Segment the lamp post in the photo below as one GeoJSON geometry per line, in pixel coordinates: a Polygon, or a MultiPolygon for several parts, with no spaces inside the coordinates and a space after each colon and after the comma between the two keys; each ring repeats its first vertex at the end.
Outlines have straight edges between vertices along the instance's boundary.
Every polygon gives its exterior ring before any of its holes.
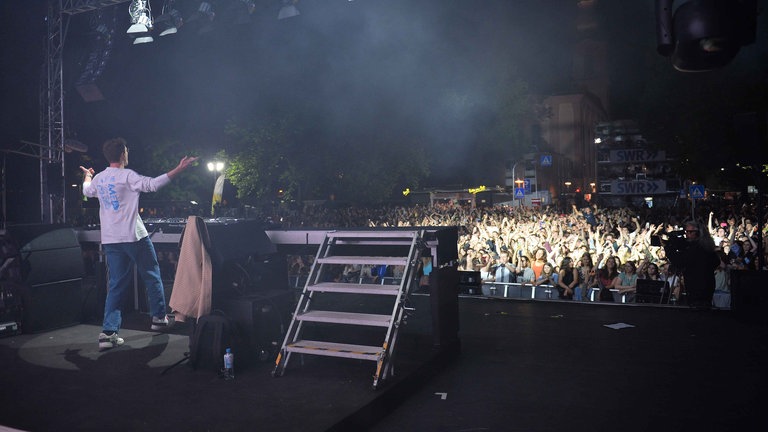
{"type": "Polygon", "coordinates": [[[211,209],[211,217],[215,216],[215,206],[217,202],[221,202],[223,191],[223,182],[221,190],[217,191],[217,184],[220,173],[224,172],[225,163],[221,161],[213,161],[207,163],[207,167],[210,172],[212,172],[214,179],[214,183],[212,196],[211,209]],[[217,193],[218,191],[218,200],[217,197],[217,193]]]}

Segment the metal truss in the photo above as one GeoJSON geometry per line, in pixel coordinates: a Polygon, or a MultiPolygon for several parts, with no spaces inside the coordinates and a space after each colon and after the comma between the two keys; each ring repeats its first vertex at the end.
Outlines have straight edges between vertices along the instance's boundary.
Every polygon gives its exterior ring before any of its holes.
{"type": "Polygon", "coordinates": [[[64,181],[65,169],[64,161],[65,153],[64,141],[65,129],[63,75],[63,53],[66,31],[63,18],[127,2],[130,0],[49,0],[47,14],[47,33],[44,64],[41,79],[40,98],[40,127],[39,144],[25,143],[15,153],[38,158],[40,162],[40,219],[42,223],[66,222],[66,185],[64,181]],[[48,190],[48,171],[46,166],[50,163],[61,164],[61,169],[55,173],[62,176],[61,181],[56,183],[61,185],[61,190],[54,191],[48,190]]]}

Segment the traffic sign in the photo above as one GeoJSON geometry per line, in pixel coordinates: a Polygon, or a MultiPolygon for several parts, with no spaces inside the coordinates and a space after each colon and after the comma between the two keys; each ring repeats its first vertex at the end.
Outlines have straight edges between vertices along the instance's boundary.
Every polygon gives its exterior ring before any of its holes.
{"type": "Polygon", "coordinates": [[[514,197],[516,199],[523,199],[525,195],[524,188],[522,187],[517,187],[515,188],[514,197]]]}
{"type": "Polygon", "coordinates": [[[689,193],[691,198],[694,199],[703,199],[705,196],[705,186],[703,185],[691,185],[689,188],[689,193]]]}
{"type": "Polygon", "coordinates": [[[540,160],[540,165],[543,167],[548,167],[552,166],[552,155],[541,155],[540,160]]]}
{"type": "Polygon", "coordinates": [[[526,194],[530,194],[531,192],[531,179],[529,178],[525,178],[524,181],[523,186],[524,184],[524,193],[526,194]]]}

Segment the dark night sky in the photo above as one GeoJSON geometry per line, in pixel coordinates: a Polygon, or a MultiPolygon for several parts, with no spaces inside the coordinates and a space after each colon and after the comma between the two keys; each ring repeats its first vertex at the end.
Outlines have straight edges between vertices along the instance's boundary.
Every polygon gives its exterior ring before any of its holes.
{"type": "MultiPolygon", "coordinates": [[[[303,0],[297,4],[303,15],[278,22],[279,1],[261,0],[249,24],[233,24],[235,12],[224,7],[240,3],[236,0],[218,0],[217,29],[198,35],[192,24],[182,27],[176,36],[156,37],[154,43],[134,46],[124,33],[129,23],[128,2],[102,10],[102,17],[118,21],[113,53],[98,83],[107,100],[84,104],[73,86],[94,43],[89,27],[94,11],[71,18],[65,50],[65,133],[89,145],[93,158],[100,158],[99,144],[111,136],[125,136],[135,148],[150,145],[155,139],[175,139],[216,153],[226,120],[265,117],[295,105],[309,106],[321,114],[316,120],[339,130],[382,129],[401,123],[416,128],[433,143],[434,154],[446,157],[446,167],[471,155],[468,145],[476,128],[476,114],[487,108],[501,81],[513,75],[529,83],[532,93],[549,94],[568,91],[572,45],[576,38],[576,0],[303,0]]],[[[0,147],[13,148],[21,140],[38,141],[38,88],[43,55],[45,0],[0,0],[2,115],[0,119],[0,147]]],[[[632,103],[644,84],[639,72],[646,57],[655,55],[652,0],[628,2],[603,1],[602,33],[611,42],[614,109],[619,118],[632,116],[632,103]]],[[[189,11],[193,0],[177,0],[178,9],[189,11]]],[[[154,16],[159,16],[163,1],[151,0],[154,16]]],[[[28,169],[29,161],[13,161],[13,169],[28,169]]]]}

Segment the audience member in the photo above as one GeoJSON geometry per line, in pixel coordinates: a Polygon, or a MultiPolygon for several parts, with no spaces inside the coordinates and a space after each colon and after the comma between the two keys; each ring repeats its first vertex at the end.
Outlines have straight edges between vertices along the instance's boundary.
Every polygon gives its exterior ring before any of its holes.
{"type": "Polygon", "coordinates": [[[561,298],[566,299],[573,299],[575,286],[578,284],[578,274],[576,268],[573,267],[573,260],[569,257],[565,256],[562,260],[560,267],[557,286],[561,298]]]}

